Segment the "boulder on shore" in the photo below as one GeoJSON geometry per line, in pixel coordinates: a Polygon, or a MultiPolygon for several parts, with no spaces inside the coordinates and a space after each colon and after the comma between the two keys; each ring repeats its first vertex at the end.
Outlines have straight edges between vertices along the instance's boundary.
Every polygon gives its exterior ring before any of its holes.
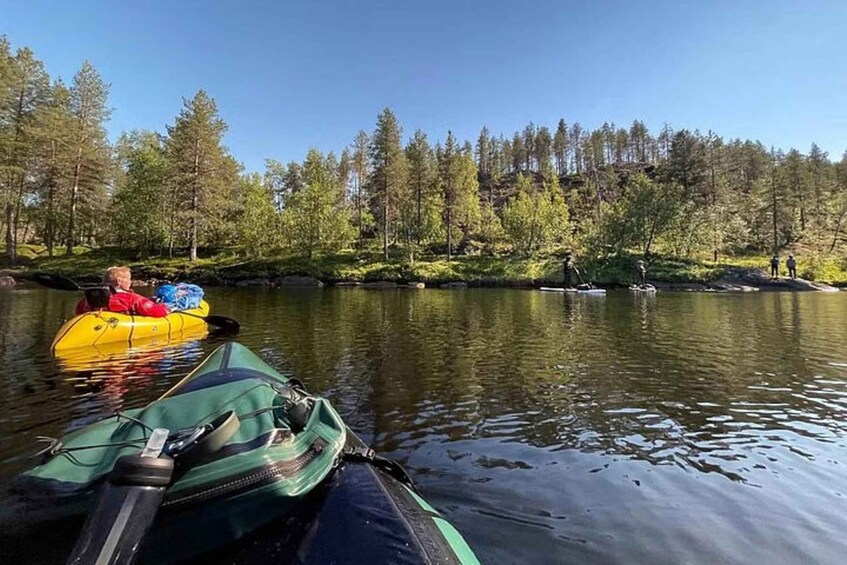
{"type": "Polygon", "coordinates": [[[425,287],[425,283],[421,282],[409,282],[406,286],[408,287],[406,288],[417,289],[424,289],[425,287]]]}
{"type": "Polygon", "coordinates": [[[284,287],[312,287],[316,288],[323,287],[324,283],[318,279],[313,277],[305,276],[289,275],[280,279],[278,285],[284,287]]]}
{"type": "Polygon", "coordinates": [[[10,276],[4,276],[0,276],[0,288],[11,288],[15,286],[16,282],[14,278],[10,276]]]}
{"type": "Polygon", "coordinates": [[[363,283],[362,287],[368,289],[394,289],[398,287],[397,283],[392,281],[371,281],[363,283]]]}
{"type": "Polygon", "coordinates": [[[805,291],[835,292],[839,289],[828,285],[799,278],[794,279],[783,277],[773,279],[766,272],[756,269],[732,269],[715,284],[748,286],[757,288],[763,290],[782,290],[805,291]]]}

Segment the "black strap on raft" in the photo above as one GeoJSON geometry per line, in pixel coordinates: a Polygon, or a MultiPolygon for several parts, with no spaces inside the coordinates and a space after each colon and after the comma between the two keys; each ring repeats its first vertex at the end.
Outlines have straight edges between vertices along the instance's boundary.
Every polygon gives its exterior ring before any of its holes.
{"type": "Polygon", "coordinates": [[[387,458],[376,455],[376,453],[372,448],[365,446],[360,446],[356,447],[345,447],[342,453],[342,460],[349,462],[368,463],[385,472],[417,493],[417,488],[405,469],[397,462],[387,458]]]}

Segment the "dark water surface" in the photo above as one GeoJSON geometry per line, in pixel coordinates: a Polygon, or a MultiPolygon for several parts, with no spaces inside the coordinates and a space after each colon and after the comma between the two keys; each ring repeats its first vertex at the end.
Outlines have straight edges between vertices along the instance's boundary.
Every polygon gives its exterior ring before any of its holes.
{"type": "MultiPolygon", "coordinates": [[[[652,298],[612,292],[607,296],[566,296],[519,290],[416,291],[211,289],[208,294],[215,313],[237,317],[244,327],[239,340],[277,367],[302,379],[311,391],[329,396],[351,427],[379,450],[405,463],[428,499],[460,529],[485,563],[844,563],[847,549],[847,295],[766,293],[746,295],[660,294],[652,298]]],[[[87,365],[56,362],[48,353],[51,337],[78,298],[72,294],[40,290],[0,291],[0,484],[28,466],[35,435],[57,436],[118,409],[141,405],[155,398],[221,342],[212,339],[123,354],[87,365]]]]}

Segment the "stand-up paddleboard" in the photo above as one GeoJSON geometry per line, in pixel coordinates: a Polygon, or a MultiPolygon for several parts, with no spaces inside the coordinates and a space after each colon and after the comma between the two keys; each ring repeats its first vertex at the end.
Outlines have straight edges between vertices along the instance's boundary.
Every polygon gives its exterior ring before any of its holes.
{"type": "Polygon", "coordinates": [[[650,294],[658,292],[657,291],[656,287],[650,284],[646,284],[644,285],[630,285],[629,288],[630,291],[640,293],[646,293],[650,294]]]}
{"type": "Polygon", "coordinates": [[[585,294],[606,295],[606,290],[601,288],[585,289],[568,288],[554,287],[540,287],[539,290],[546,292],[560,292],[564,293],[585,294]]]}

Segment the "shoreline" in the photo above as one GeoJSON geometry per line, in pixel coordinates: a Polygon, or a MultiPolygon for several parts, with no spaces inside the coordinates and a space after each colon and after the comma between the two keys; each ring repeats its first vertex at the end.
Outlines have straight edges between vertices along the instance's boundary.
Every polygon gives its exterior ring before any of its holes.
{"type": "MultiPolygon", "coordinates": [[[[196,273],[190,278],[177,277],[173,278],[151,269],[135,279],[137,285],[150,287],[174,281],[190,281],[202,286],[225,288],[357,288],[369,290],[414,289],[455,289],[476,288],[536,290],[542,287],[562,287],[562,281],[554,279],[501,279],[489,277],[462,279],[437,279],[415,280],[402,278],[369,280],[357,280],[345,278],[321,278],[308,275],[279,273],[261,277],[249,276],[229,278],[210,273],[196,273]]],[[[728,276],[709,282],[690,280],[665,281],[648,279],[648,283],[653,285],[661,292],[743,293],[758,292],[837,292],[847,287],[844,283],[828,284],[800,279],[781,278],[771,279],[761,272],[751,269],[740,275],[728,276]]],[[[27,269],[0,269],[0,289],[31,288],[39,286],[32,279],[35,273],[44,271],[27,269]]],[[[97,284],[99,280],[96,274],[62,274],[83,284],[97,284]]],[[[597,282],[596,287],[612,290],[627,290],[631,283],[621,282],[597,282]]]]}
{"type": "MultiPolygon", "coordinates": [[[[383,258],[381,253],[371,251],[345,252],[310,259],[289,255],[256,258],[225,251],[191,262],[181,257],[172,258],[157,256],[141,259],[116,249],[102,248],[94,250],[77,249],[74,254],[49,257],[36,255],[13,268],[0,266],[0,288],[13,286],[10,281],[28,281],[38,272],[62,275],[84,284],[96,284],[107,267],[114,265],[128,265],[132,270],[134,279],[140,284],[155,285],[167,282],[191,282],[208,287],[360,287],[373,289],[408,288],[517,288],[562,287],[561,258],[555,255],[528,257],[469,255],[455,257],[449,262],[438,256],[419,258],[414,262],[383,258]]],[[[847,272],[834,271],[834,284],[782,277],[773,281],[760,266],[767,259],[756,256],[734,257],[718,263],[654,256],[648,264],[648,281],[661,291],[690,292],[820,291],[835,291],[839,287],[847,287],[847,272]]],[[[578,263],[583,277],[602,289],[628,288],[633,283],[632,268],[639,255],[624,254],[599,261],[578,263]]],[[[814,277],[813,268],[807,275],[814,277]]]]}

